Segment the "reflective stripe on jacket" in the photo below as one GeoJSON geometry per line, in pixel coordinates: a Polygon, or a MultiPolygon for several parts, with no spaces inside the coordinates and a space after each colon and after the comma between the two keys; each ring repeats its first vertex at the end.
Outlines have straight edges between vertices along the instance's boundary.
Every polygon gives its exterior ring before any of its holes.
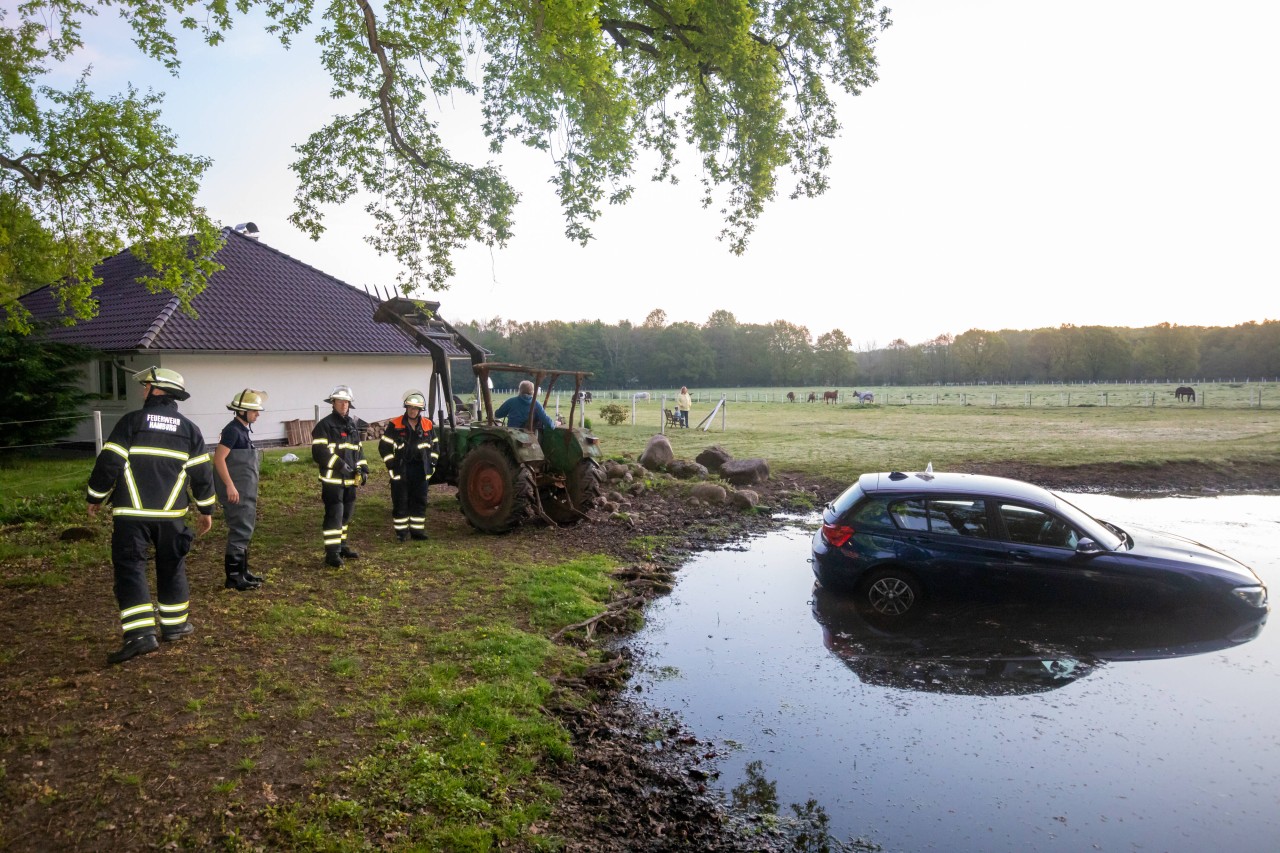
{"type": "Polygon", "coordinates": [[[165,396],[151,396],[142,409],[129,412],[116,424],[96,461],[88,483],[87,500],[97,505],[110,498],[114,516],[148,518],[181,518],[193,501],[202,514],[211,514],[215,501],[213,468],[210,454],[205,451],[202,433],[196,425],[178,412],[175,399],[165,396]]]}
{"type": "Polygon", "coordinates": [[[316,423],[312,433],[312,456],[319,469],[319,478],[322,483],[346,486],[357,485],[359,470],[367,474],[368,468],[359,439],[359,431],[354,418],[341,416],[335,411],[316,423]]]}
{"type": "Polygon", "coordinates": [[[405,465],[416,458],[421,459],[427,478],[431,476],[439,456],[439,436],[430,418],[420,417],[416,425],[409,422],[405,414],[390,420],[379,444],[379,451],[392,479],[398,479],[405,465]]]}

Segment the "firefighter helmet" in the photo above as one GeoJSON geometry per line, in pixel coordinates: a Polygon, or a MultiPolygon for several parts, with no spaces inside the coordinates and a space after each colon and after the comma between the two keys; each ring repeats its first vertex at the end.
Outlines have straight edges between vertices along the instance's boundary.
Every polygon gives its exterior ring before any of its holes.
{"type": "Polygon", "coordinates": [[[424,395],[419,391],[411,389],[403,394],[403,404],[406,408],[413,407],[420,410],[425,409],[426,403],[424,395]]]}
{"type": "Polygon", "coordinates": [[[237,412],[262,411],[265,405],[267,396],[265,392],[247,388],[236,394],[226,408],[237,412]]]}
{"type": "Polygon", "coordinates": [[[339,385],[334,387],[329,396],[325,398],[324,402],[329,403],[339,400],[344,400],[348,402],[354,407],[353,393],[349,386],[345,385],[339,385]]]}
{"type": "Polygon", "coordinates": [[[134,374],[133,378],[141,384],[149,384],[154,387],[162,389],[169,395],[178,400],[186,400],[191,395],[186,391],[183,376],[174,370],[152,366],[134,374]]]}

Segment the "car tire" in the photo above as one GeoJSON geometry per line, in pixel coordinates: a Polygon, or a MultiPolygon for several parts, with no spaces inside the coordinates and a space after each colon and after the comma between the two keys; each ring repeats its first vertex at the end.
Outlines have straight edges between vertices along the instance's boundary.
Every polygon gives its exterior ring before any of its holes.
{"type": "Polygon", "coordinates": [[[908,572],[895,568],[884,568],[871,573],[861,583],[860,598],[870,612],[882,617],[904,617],[918,609],[923,595],[923,590],[918,580],[908,572]]]}

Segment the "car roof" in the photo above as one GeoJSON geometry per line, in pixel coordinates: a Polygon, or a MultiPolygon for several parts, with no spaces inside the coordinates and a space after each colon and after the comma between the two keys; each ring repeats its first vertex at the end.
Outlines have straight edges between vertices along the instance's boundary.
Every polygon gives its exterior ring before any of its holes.
{"type": "Polygon", "coordinates": [[[894,494],[901,493],[924,494],[942,494],[961,493],[1028,501],[1051,506],[1059,503],[1051,491],[1018,480],[984,475],[957,473],[903,472],[862,473],[857,484],[864,494],[894,494]]]}

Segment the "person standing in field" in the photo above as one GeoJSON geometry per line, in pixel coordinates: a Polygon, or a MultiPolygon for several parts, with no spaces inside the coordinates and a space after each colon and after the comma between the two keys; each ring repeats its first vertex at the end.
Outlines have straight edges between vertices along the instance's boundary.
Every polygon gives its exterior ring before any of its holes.
{"type": "Polygon", "coordinates": [[[236,414],[223,430],[213,455],[213,464],[217,477],[215,485],[219,502],[222,507],[227,526],[227,542],[224,556],[225,588],[241,591],[257,589],[264,580],[250,570],[248,550],[255,526],[259,478],[259,454],[251,439],[252,424],[261,416],[266,400],[266,393],[252,389],[243,389],[226,407],[236,414]]]}
{"type": "Polygon", "coordinates": [[[439,442],[432,420],[421,416],[426,403],[420,391],[406,391],[402,399],[405,410],[404,414],[390,420],[378,446],[389,473],[393,507],[393,528],[398,541],[429,539],[425,527],[425,517],[429,480],[439,456],[439,442]]]}
{"type": "Polygon", "coordinates": [[[360,443],[359,426],[349,413],[353,406],[353,395],[349,386],[339,384],[324,400],[332,405],[331,413],[316,423],[312,433],[312,458],[318,466],[324,508],[323,531],[325,565],[341,569],[345,559],[357,559],[360,555],[347,544],[349,523],[354,511],[357,485],[365,485],[368,477],[368,466],[360,443]]]}
{"type": "Polygon", "coordinates": [[[692,401],[687,387],[682,386],[676,400],[677,408],[682,427],[688,428],[689,424],[689,415],[692,401]]]}
{"type": "Polygon", "coordinates": [[[189,619],[189,586],[184,563],[196,536],[210,531],[215,497],[212,465],[199,427],[178,412],[177,402],[190,398],[182,376],[175,371],[152,366],[133,376],[145,389],[142,408],[125,414],[117,423],[94,463],[87,487],[87,512],[92,519],[104,501],[112,503],[113,528],[111,546],[115,595],[119,608],[124,643],[120,649],[108,655],[108,663],[115,665],[159,649],[156,632],[158,618],[161,639],[173,642],[194,632],[189,619]],[[151,551],[156,559],[157,601],[153,604],[148,578],[148,564],[151,551]],[[184,521],[193,502],[198,510],[196,532],[192,532],[184,521]]]}

